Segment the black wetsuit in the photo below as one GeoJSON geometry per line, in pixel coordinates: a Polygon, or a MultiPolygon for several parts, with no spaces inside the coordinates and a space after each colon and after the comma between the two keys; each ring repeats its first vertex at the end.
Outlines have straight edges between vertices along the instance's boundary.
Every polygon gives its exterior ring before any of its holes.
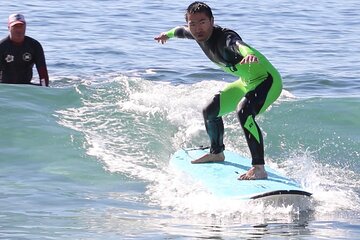
{"type": "Polygon", "coordinates": [[[30,84],[33,76],[33,67],[35,63],[40,79],[45,79],[45,85],[48,86],[49,81],[45,58],[43,49],[40,43],[36,40],[30,37],[25,36],[24,42],[20,44],[17,44],[11,41],[9,36],[0,41],[0,83],[21,84],[30,84]]]}

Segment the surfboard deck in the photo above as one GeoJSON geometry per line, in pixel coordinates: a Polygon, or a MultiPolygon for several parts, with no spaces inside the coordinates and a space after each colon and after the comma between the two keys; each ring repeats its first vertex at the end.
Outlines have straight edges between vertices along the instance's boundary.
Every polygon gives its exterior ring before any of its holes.
{"type": "Polygon", "coordinates": [[[265,168],[268,174],[268,179],[262,180],[237,180],[238,176],[246,172],[251,166],[251,160],[231,151],[225,150],[225,161],[218,163],[210,163],[192,164],[191,161],[197,159],[210,151],[208,149],[198,148],[182,149],[175,152],[171,157],[169,165],[187,174],[195,180],[200,182],[209,192],[218,197],[231,198],[246,200],[264,199],[278,202],[280,204],[291,204],[304,198],[309,198],[312,194],[306,191],[296,182],[282,175],[276,171],[265,165],[265,168]]]}

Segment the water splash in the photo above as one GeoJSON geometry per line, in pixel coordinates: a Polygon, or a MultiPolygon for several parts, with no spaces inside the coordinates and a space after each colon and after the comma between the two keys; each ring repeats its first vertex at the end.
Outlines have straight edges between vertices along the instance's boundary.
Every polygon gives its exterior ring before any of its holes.
{"type": "MultiPolygon", "coordinates": [[[[274,209],[259,203],[240,203],[225,199],[217,199],[196,183],[192,182],[184,176],[179,176],[169,170],[167,164],[171,154],[177,149],[185,144],[192,145],[206,144],[208,140],[203,124],[201,109],[211,95],[223,87],[225,83],[216,81],[204,81],[190,85],[175,85],[164,82],[152,82],[136,77],[122,76],[110,76],[106,82],[87,84],[81,81],[76,88],[81,98],[81,104],[77,107],[68,108],[57,111],[60,124],[81,132],[85,135],[87,153],[99,159],[107,171],[149,183],[147,194],[151,204],[157,205],[175,215],[191,219],[195,215],[203,221],[214,221],[214,217],[220,221],[247,220],[255,219],[253,224],[266,221],[273,218],[284,219],[297,219],[300,213],[291,208],[274,209]]],[[[335,166],[318,163],[311,152],[300,148],[281,162],[269,159],[267,162],[270,166],[301,183],[304,188],[314,194],[315,203],[315,212],[320,216],[340,214],[344,209],[347,213],[359,208],[359,198],[356,192],[360,183],[357,176],[353,171],[339,169],[335,166]]],[[[225,117],[226,136],[225,143],[228,148],[247,155],[248,151],[235,115],[230,114],[225,117]]],[[[290,99],[294,101],[290,93],[285,92],[281,96],[282,100],[290,99]]],[[[258,121],[263,121],[269,116],[261,116],[258,121]]],[[[276,107],[282,107],[280,100],[276,107]]],[[[282,147],[287,148],[287,141],[282,147]]]]}

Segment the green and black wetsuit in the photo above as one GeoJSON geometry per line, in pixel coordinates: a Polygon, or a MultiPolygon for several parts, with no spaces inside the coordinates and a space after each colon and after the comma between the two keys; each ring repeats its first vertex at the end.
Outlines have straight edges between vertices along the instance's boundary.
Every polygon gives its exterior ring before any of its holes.
{"type": "MultiPolygon", "coordinates": [[[[243,42],[240,36],[235,32],[229,29],[223,28],[218,26],[214,26],[213,33],[207,41],[198,43],[208,58],[227,72],[240,78],[239,79],[227,85],[223,90],[216,94],[203,111],[204,118],[206,129],[211,141],[211,147],[210,152],[215,154],[222,152],[225,148],[223,141],[224,128],[222,116],[228,113],[236,110],[240,122],[245,134],[246,138],[252,157],[252,165],[259,165],[264,164],[264,148],[262,135],[259,127],[255,120],[256,115],[263,112],[279,97],[282,90],[282,82],[280,74],[266,58],[260,52],[243,42]],[[248,55],[253,55],[258,58],[258,62],[243,64],[238,63],[248,55]]],[[[169,38],[175,37],[182,38],[194,39],[188,28],[184,26],[180,26],[172,29],[166,33],[169,38]]]]}

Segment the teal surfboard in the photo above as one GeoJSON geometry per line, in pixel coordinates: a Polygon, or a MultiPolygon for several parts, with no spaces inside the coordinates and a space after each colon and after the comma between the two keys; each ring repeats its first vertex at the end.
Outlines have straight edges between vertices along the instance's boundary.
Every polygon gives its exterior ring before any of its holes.
{"type": "Polygon", "coordinates": [[[200,148],[180,149],[172,155],[170,161],[169,165],[178,171],[181,171],[198,182],[200,182],[207,191],[216,196],[222,198],[232,198],[246,200],[257,199],[261,199],[265,198],[277,201],[281,198],[281,203],[291,204],[304,198],[309,198],[312,194],[304,190],[297,182],[286,177],[276,171],[265,165],[265,168],[268,174],[268,179],[262,180],[237,180],[238,176],[246,172],[251,166],[251,160],[231,151],[225,150],[225,161],[220,163],[211,163],[191,164],[191,161],[197,159],[210,151],[208,149],[200,148]]]}

